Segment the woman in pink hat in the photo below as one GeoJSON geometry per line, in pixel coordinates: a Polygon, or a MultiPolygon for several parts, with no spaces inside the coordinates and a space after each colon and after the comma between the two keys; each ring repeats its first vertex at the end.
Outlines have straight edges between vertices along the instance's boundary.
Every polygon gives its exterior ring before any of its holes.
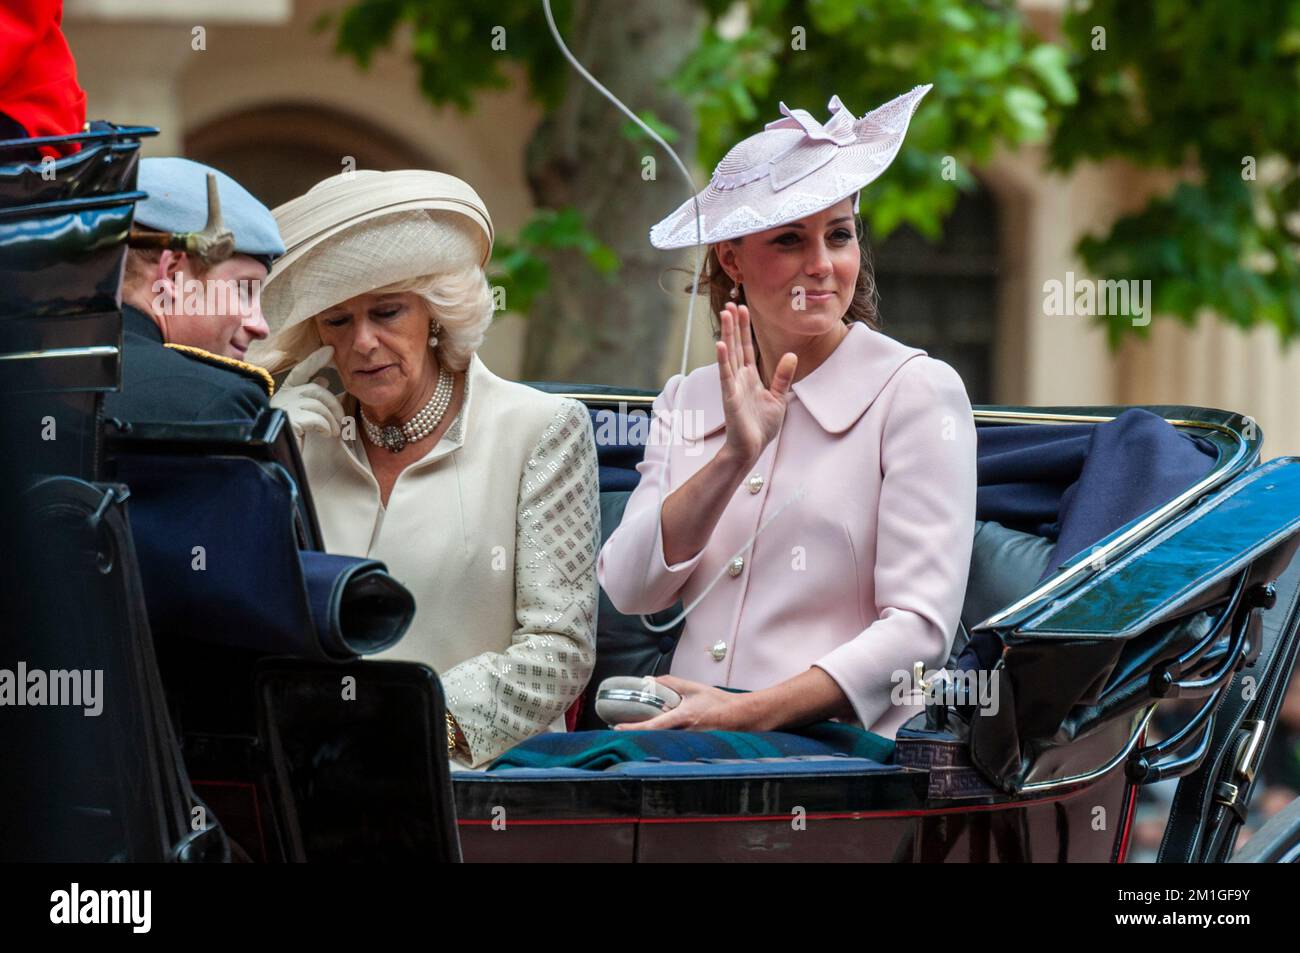
{"type": "Polygon", "coordinates": [[[958,627],[972,548],[976,491],[976,435],[964,383],[950,366],[881,333],[874,308],[872,282],[854,218],[858,191],[881,174],[896,155],[924,85],[857,119],[834,97],[825,126],[798,109],[735,146],[718,166],[707,188],[651,230],[651,242],[662,249],[708,244],[705,284],[720,322],[716,363],[670,379],[658,398],[638,485],[598,559],[598,578],[620,611],[649,614],[684,600],[686,624],[664,683],[683,697],[678,707],[627,729],[691,728],[760,731],[794,727],[827,718],[847,719],[888,738],[921,707],[900,686],[918,660],[929,670],[943,665],[958,627]]]}

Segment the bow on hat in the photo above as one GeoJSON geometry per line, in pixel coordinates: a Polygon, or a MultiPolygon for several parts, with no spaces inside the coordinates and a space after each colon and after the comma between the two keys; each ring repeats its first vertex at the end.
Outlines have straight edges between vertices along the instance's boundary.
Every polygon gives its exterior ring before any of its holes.
{"type": "Polygon", "coordinates": [[[824,125],[805,110],[789,108],[784,102],[779,103],[783,118],[767,123],[763,131],[790,129],[803,131],[804,135],[778,154],[743,169],[724,171],[721,165],[712,178],[711,187],[724,192],[734,190],[767,177],[774,192],[779,191],[826,165],[844,148],[885,145],[898,138],[909,120],[916,101],[932,87],[925,85],[915,89],[857,119],[835,94],[827,104],[832,114],[824,125]]]}
{"type": "MultiPolygon", "coordinates": [[[[855,119],[851,110],[844,106],[838,95],[833,95],[827,105],[832,114],[825,125],[818,122],[805,110],[788,108],[784,102],[780,102],[780,110],[786,118],[767,123],[764,129],[802,128],[809,139],[829,141],[839,146],[870,143],[896,134],[898,130],[884,121],[881,114],[898,100],[872,111],[860,119],[855,119]]],[[[898,99],[911,98],[923,90],[927,91],[931,86],[925,85],[898,99]]],[[[910,112],[897,111],[904,120],[910,117],[910,112]]]]}
{"type": "Polygon", "coordinates": [[[808,111],[801,109],[790,110],[782,100],[779,111],[786,117],[766,124],[764,129],[802,128],[810,139],[828,141],[840,146],[853,144],[858,138],[855,121],[852,113],[843,104],[837,95],[833,95],[827,106],[831,111],[831,117],[825,125],[820,124],[808,111]]]}

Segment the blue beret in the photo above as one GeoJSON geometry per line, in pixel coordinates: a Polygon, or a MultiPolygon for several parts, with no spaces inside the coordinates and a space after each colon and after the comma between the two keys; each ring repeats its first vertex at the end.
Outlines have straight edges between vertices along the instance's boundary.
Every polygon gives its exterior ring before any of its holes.
{"type": "Polygon", "coordinates": [[[272,260],[284,254],[285,250],[276,222],[269,209],[232,178],[211,167],[180,157],[161,157],[141,159],[137,187],[148,193],[148,198],[136,205],[135,221],[145,227],[166,232],[196,232],[203,228],[207,220],[207,173],[215,173],[225,227],[234,235],[236,252],[261,259],[269,267],[272,260]]]}

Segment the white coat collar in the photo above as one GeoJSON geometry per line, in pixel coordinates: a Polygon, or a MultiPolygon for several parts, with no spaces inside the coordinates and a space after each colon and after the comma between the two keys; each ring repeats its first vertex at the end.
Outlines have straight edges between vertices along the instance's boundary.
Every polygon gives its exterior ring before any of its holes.
{"type": "MultiPolygon", "coordinates": [[[[913,358],[926,355],[926,351],[905,345],[859,322],[854,322],[842,342],[816,370],[793,385],[794,398],[802,402],[816,422],[828,433],[841,433],[851,428],[867,410],[899,369],[913,358]]],[[[693,419],[698,423],[684,436],[688,439],[702,439],[722,429],[725,424],[720,396],[719,372],[716,363],[696,370],[685,378],[678,396],[678,407],[696,413],[679,419],[693,419]]]]}

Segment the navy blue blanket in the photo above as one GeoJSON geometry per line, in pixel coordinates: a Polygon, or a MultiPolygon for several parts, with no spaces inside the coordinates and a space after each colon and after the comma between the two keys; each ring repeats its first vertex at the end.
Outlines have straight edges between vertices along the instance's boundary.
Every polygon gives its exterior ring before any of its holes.
{"type": "Polygon", "coordinates": [[[1042,578],[1052,575],[1062,564],[1121,527],[1167,501],[1205,476],[1215,463],[1216,452],[1209,442],[1181,433],[1156,414],[1133,407],[1103,424],[1061,425],[986,426],[978,429],[978,471],[977,518],[1056,540],[1056,545],[1042,578]]]}
{"type": "Polygon", "coordinates": [[[1216,449],[1207,441],[1179,432],[1162,418],[1137,408],[1126,411],[1110,422],[1095,426],[1079,478],[1063,492],[1059,507],[1057,544],[1043,578],[1052,574],[1071,557],[1090,548],[1093,544],[1183,492],[1208,474],[1217,459],[1216,449]]]}
{"type": "MultiPolygon", "coordinates": [[[[1159,416],[1135,407],[1104,424],[992,427],[979,430],[979,483],[977,509],[980,519],[991,519],[1057,540],[1040,582],[1055,573],[1063,564],[1117,530],[1179,494],[1207,475],[1216,461],[1216,451],[1210,442],[1181,433],[1159,416]],[[1049,499],[1057,486],[1061,493],[1054,503],[1049,499]],[[1077,474],[1073,479],[1064,479],[1074,467],[1077,474]],[[1032,481],[1035,476],[1045,478],[1040,484],[1032,481]]],[[[991,632],[975,632],[956,663],[959,670],[992,668],[1001,652],[1001,641],[991,632]]]]}

